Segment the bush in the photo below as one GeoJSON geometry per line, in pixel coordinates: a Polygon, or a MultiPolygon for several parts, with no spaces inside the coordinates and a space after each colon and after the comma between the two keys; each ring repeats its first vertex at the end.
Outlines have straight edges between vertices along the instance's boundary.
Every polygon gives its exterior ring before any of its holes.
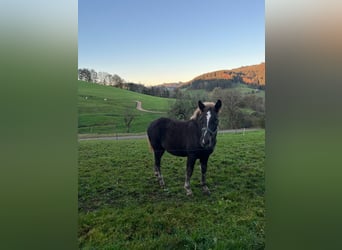
{"type": "Polygon", "coordinates": [[[190,99],[191,100],[183,98],[181,99],[177,99],[176,101],[171,107],[170,111],[168,112],[168,116],[171,118],[181,120],[187,120],[190,118],[197,106],[197,104],[194,105],[194,101],[190,99]]]}

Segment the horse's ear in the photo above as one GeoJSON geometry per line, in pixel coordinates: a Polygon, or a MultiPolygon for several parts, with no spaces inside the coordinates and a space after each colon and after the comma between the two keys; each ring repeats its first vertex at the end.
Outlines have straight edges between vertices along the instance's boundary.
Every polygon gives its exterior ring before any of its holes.
{"type": "Polygon", "coordinates": [[[217,101],[215,105],[215,111],[218,112],[219,112],[220,108],[221,110],[222,104],[222,103],[220,99],[218,100],[217,101]]]}
{"type": "Polygon", "coordinates": [[[203,111],[205,107],[205,106],[199,99],[198,104],[198,106],[201,111],[203,112],[203,111]]]}

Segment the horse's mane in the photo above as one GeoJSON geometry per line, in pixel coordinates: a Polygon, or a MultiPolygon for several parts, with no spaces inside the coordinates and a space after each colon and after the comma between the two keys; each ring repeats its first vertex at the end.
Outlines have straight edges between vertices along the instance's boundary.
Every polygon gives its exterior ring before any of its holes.
{"type": "MultiPolygon", "coordinates": [[[[196,119],[201,113],[201,111],[198,106],[197,108],[194,112],[192,116],[191,115],[190,120],[196,120],[196,119]]],[[[204,102],[202,103],[206,106],[213,107],[215,106],[215,103],[211,102],[204,102]]]]}

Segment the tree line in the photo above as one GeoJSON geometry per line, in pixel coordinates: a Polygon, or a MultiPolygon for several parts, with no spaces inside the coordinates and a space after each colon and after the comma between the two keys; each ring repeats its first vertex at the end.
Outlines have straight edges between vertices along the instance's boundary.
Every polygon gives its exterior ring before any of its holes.
{"type": "Polygon", "coordinates": [[[131,82],[127,82],[122,78],[116,74],[112,74],[105,72],[97,72],[93,69],[82,68],[78,70],[78,79],[83,81],[95,83],[104,85],[111,86],[136,92],[148,95],[156,96],[161,97],[173,97],[173,91],[163,86],[157,86],[147,87],[144,85],[131,82]]]}
{"type": "MultiPolygon", "coordinates": [[[[234,75],[233,79],[210,79],[208,80],[200,79],[193,81],[189,87],[189,89],[195,89],[193,90],[200,89],[204,89],[207,91],[212,91],[216,88],[226,89],[227,88],[232,88],[243,82],[240,77],[234,75]]],[[[252,84],[248,84],[249,87],[256,89],[264,90],[265,86],[264,85],[252,84]]]]}

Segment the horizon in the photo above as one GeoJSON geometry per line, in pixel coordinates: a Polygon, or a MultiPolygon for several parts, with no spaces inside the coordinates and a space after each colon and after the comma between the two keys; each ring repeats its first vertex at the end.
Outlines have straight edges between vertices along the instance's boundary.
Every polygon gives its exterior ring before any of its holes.
{"type": "MultiPolygon", "coordinates": [[[[253,66],[258,65],[265,64],[265,62],[259,62],[261,63],[250,65],[242,65],[238,67],[231,69],[221,69],[208,72],[204,72],[198,75],[191,78],[191,79],[187,81],[183,81],[165,82],[156,84],[148,85],[145,84],[140,82],[127,81],[126,79],[122,78],[126,83],[140,84],[145,86],[146,87],[150,87],[163,85],[168,84],[181,84],[186,83],[193,80],[194,79],[199,76],[217,71],[228,70],[233,70],[244,67],[253,66]]],[[[101,71],[102,70],[97,70],[93,68],[86,68],[89,70],[94,70],[98,73],[100,72],[107,73],[112,75],[116,74],[116,73],[101,71]]],[[[117,76],[121,77],[120,75],[117,76]]]]}
{"type": "Polygon", "coordinates": [[[265,62],[265,6],[264,1],[235,1],[217,0],[209,2],[204,2],[191,0],[184,2],[180,1],[166,2],[153,0],[143,1],[128,0],[112,2],[105,0],[97,4],[88,0],[79,1],[78,67],[92,69],[98,72],[105,72],[118,75],[126,81],[151,86],[167,83],[187,82],[199,75],[212,71],[233,69],[245,66],[255,65],[265,62]]]}

